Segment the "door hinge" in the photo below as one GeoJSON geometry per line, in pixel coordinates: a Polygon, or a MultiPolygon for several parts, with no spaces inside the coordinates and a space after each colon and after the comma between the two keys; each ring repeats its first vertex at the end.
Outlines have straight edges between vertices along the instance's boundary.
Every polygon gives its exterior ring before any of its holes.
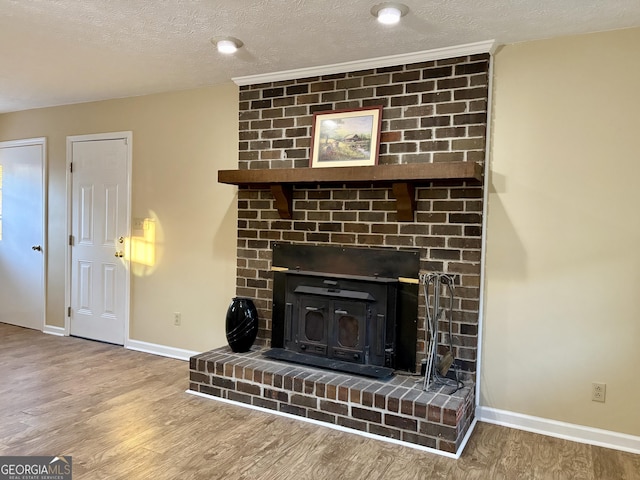
{"type": "Polygon", "coordinates": [[[74,244],[74,237],[73,235],[69,235],[69,246],[73,246],[74,244]]]}
{"type": "Polygon", "coordinates": [[[70,173],[73,173],[73,162],[70,162],[70,173]]]}
{"type": "Polygon", "coordinates": [[[71,317],[71,309],[70,305],[67,309],[67,316],[70,317],[71,317]]]}

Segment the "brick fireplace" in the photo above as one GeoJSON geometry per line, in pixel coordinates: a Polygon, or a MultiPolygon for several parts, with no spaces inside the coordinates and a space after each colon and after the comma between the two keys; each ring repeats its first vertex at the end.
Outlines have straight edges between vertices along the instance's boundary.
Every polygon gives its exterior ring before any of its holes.
{"type": "MultiPolygon", "coordinates": [[[[274,243],[378,248],[418,251],[420,272],[443,272],[455,276],[457,297],[453,310],[453,346],[465,388],[449,399],[443,391],[435,395],[409,390],[396,399],[392,392],[415,381],[401,381],[376,404],[375,393],[386,392],[383,384],[370,384],[354,390],[358,402],[351,402],[352,386],[348,379],[325,378],[320,388],[316,377],[308,387],[306,379],[295,388],[295,376],[289,380],[291,389],[285,388],[286,374],[254,357],[244,360],[223,349],[192,359],[192,390],[314,418],[331,417],[328,421],[370,432],[448,451],[456,451],[473,417],[473,388],[476,378],[483,196],[484,182],[479,179],[428,179],[416,185],[414,221],[399,221],[394,188],[367,181],[348,185],[339,181],[329,183],[293,185],[291,219],[282,219],[272,192],[268,188],[240,186],[238,196],[237,295],[253,299],[261,319],[256,348],[271,347],[274,279],[272,250],[274,243]],[[321,409],[321,404],[327,401],[327,385],[348,385],[339,414],[321,409]],[[368,422],[361,418],[363,394],[371,391],[370,416],[382,421],[368,422]],[[430,403],[436,396],[440,414],[429,420],[430,403]],[[395,421],[410,429],[384,424],[387,416],[403,418],[395,421]],[[456,431],[443,440],[441,428],[452,427],[456,431]],[[309,397],[304,405],[295,404],[300,395],[309,397]],[[451,405],[445,424],[442,406],[451,405]],[[247,365],[251,365],[250,380],[247,384],[247,365]],[[402,410],[403,398],[412,405],[402,410]],[[281,376],[279,387],[273,382],[281,376]]],[[[403,165],[469,162],[483,164],[485,157],[488,91],[489,53],[316,77],[241,86],[239,102],[239,170],[293,169],[309,167],[312,119],[314,112],[375,106],[383,106],[379,165],[403,165]]],[[[416,323],[415,364],[410,370],[417,371],[424,356],[426,335],[423,326],[426,302],[420,288],[416,323]]],[[[443,343],[448,343],[448,334],[443,334],[443,343]]],[[[330,400],[341,401],[337,394],[330,400]]]]}

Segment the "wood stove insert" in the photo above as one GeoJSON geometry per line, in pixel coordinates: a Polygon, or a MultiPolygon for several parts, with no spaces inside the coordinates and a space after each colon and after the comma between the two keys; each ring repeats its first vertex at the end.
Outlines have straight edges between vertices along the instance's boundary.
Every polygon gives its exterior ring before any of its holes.
{"type": "Polygon", "coordinates": [[[272,341],[272,349],[264,353],[266,357],[379,378],[389,377],[395,369],[414,371],[415,366],[416,346],[417,286],[406,280],[418,277],[419,253],[384,249],[369,249],[283,244],[275,244],[273,250],[274,280],[274,295],[272,341]]]}

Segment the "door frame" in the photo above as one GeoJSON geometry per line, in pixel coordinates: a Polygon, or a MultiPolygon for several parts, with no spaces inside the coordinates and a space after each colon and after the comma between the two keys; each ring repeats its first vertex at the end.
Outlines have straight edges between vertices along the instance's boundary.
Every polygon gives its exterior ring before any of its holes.
{"type": "MultiPolygon", "coordinates": [[[[71,168],[72,160],[72,147],[74,142],[110,140],[124,139],[127,147],[127,188],[125,194],[128,201],[128,208],[126,214],[126,236],[131,237],[131,210],[132,188],[132,130],[106,133],[66,136],[66,167],[67,217],[66,221],[67,229],[65,268],[65,299],[66,304],[64,315],[65,320],[64,335],[70,336],[70,318],[69,311],[71,307],[72,283],[72,248],[69,241],[72,234],[72,218],[73,198],[72,194],[73,184],[73,177],[71,168]]],[[[131,273],[129,252],[125,251],[124,257],[126,273],[125,277],[124,320],[124,347],[127,347],[130,339],[130,281],[131,273]]]]}
{"type": "Polygon", "coordinates": [[[46,137],[36,137],[33,138],[5,141],[0,142],[0,148],[9,148],[39,145],[42,151],[41,162],[41,176],[42,180],[41,184],[42,200],[42,255],[42,282],[40,294],[42,298],[43,312],[40,327],[41,331],[46,332],[47,302],[47,289],[48,281],[47,276],[48,240],[48,175],[47,152],[47,141],[46,137]]]}

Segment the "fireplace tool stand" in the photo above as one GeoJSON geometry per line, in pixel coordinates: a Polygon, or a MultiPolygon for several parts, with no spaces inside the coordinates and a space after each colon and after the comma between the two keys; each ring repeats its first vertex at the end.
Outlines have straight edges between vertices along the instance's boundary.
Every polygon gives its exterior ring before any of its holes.
{"type": "Polygon", "coordinates": [[[454,299],[454,277],[443,273],[420,274],[420,280],[423,287],[426,304],[425,328],[429,342],[425,341],[425,372],[423,390],[428,390],[431,385],[445,385],[454,387],[453,393],[463,386],[459,379],[459,370],[454,356],[452,326],[452,318],[454,299]],[[448,325],[448,351],[442,355],[438,362],[438,341],[439,337],[438,326],[439,321],[443,316],[448,325]],[[448,297],[448,310],[441,306],[441,299],[448,297]],[[447,374],[453,366],[454,378],[448,378],[447,374]],[[429,290],[432,286],[433,296],[433,303],[429,299],[429,290]]]}

